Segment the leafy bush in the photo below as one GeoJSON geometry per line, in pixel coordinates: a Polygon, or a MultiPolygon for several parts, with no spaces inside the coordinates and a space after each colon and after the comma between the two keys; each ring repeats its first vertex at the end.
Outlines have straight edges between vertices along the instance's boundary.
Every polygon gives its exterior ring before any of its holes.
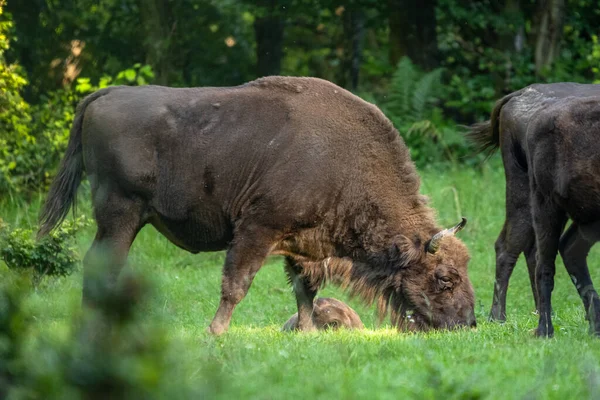
{"type": "Polygon", "coordinates": [[[21,357],[21,350],[27,330],[28,320],[23,311],[23,303],[26,292],[26,286],[22,280],[15,279],[14,277],[4,277],[0,284],[0,398],[4,399],[8,397],[11,387],[26,371],[24,361],[21,357]]]}
{"type": "Polygon", "coordinates": [[[121,85],[136,85],[141,86],[150,83],[155,77],[151,67],[148,65],[143,65],[137,62],[133,67],[119,72],[115,77],[113,77],[106,75],[100,78],[98,84],[94,85],[89,78],[82,77],[77,79],[77,83],[75,89],[79,94],[86,94],[108,86],[121,85]]]}
{"type": "Polygon", "coordinates": [[[552,64],[536,71],[535,60],[536,16],[540,2],[512,2],[440,0],[436,12],[438,31],[438,47],[447,82],[439,97],[446,112],[458,121],[469,124],[475,121],[489,118],[494,102],[504,95],[534,83],[546,83],[566,81],[572,82],[591,83],[600,79],[598,64],[600,60],[600,50],[597,39],[597,17],[600,13],[597,0],[565,0],[562,31],[558,52],[552,64]],[[518,9],[510,8],[510,3],[518,9]]]}
{"type": "Polygon", "coordinates": [[[52,275],[65,276],[71,274],[78,265],[80,258],[76,250],[74,238],[77,231],[89,224],[90,220],[80,217],[72,221],[67,220],[60,227],[38,242],[34,241],[32,230],[18,228],[13,230],[0,220],[0,255],[9,268],[15,270],[33,270],[36,281],[45,275],[52,275]]]}
{"type": "MultiPolygon", "coordinates": [[[[28,82],[19,66],[14,64],[8,64],[4,55],[10,44],[8,35],[13,23],[9,20],[0,20],[0,131],[2,135],[0,139],[0,193],[5,192],[14,186],[14,178],[15,172],[22,161],[22,154],[30,149],[35,140],[30,134],[29,128],[31,120],[29,112],[29,104],[25,102],[19,93],[28,82]]],[[[2,17],[4,1],[0,0],[0,18],[2,17]]]]}
{"type": "Polygon", "coordinates": [[[409,58],[404,57],[400,61],[393,75],[388,91],[387,100],[382,103],[383,110],[399,130],[411,152],[412,159],[420,165],[440,162],[446,160],[454,161],[465,158],[469,153],[468,147],[461,132],[455,124],[444,117],[442,109],[438,106],[440,102],[439,97],[443,89],[441,79],[443,71],[441,68],[428,72],[422,72],[413,64],[409,58]]]}
{"type": "MultiPolygon", "coordinates": [[[[98,308],[93,312],[86,312],[80,318],[74,319],[70,333],[61,339],[48,337],[47,332],[39,333],[33,326],[35,320],[24,306],[28,294],[26,282],[15,274],[0,280],[0,399],[103,399],[108,398],[125,399],[206,398],[207,389],[183,384],[183,380],[164,332],[156,325],[141,320],[140,306],[148,295],[151,286],[140,276],[131,273],[124,276],[119,285],[107,285],[106,278],[108,265],[94,265],[98,273],[91,277],[91,283],[96,289],[93,299],[98,308]]],[[[219,375],[214,375],[211,384],[222,379],[219,375]]]]}
{"type": "MultiPolygon", "coordinates": [[[[27,82],[24,75],[18,66],[6,63],[3,52],[9,48],[9,39],[7,35],[12,25],[10,20],[0,22],[0,102],[0,132],[4,132],[0,140],[0,195],[18,195],[27,197],[36,192],[47,189],[68,143],[71,126],[77,102],[86,94],[103,87],[122,84],[131,85],[143,85],[151,82],[154,76],[150,66],[138,64],[117,74],[115,78],[108,76],[102,77],[97,85],[93,85],[89,78],[78,78],[75,91],[66,88],[42,95],[34,106],[24,101],[20,94],[27,82]]],[[[0,16],[2,11],[0,0],[0,16]]]]}

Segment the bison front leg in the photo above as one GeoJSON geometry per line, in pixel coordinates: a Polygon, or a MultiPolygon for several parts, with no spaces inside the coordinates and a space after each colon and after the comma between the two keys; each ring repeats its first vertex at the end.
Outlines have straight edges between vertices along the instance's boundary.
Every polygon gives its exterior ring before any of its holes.
{"type": "Polygon", "coordinates": [[[313,302],[317,292],[317,290],[307,277],[302,275],[305,268],[303,264],[297,263],[290,257],[286,257],[285,264],[285,268],[296,297],[298,313],[298,318],[297,329],[303,331],[311,331],[316,329],[313,319],[313,314],[314,306],[313,302]]]}
{"type": "Polygon", "coordinates": [[[532,203],[532,209],[537,249],[536,264],[536,281],[538,293],[540,318],[538,326],[536,330],[536,335],[542,337],[553,337],[554,330],[551,319],[551,295],[554,287],[555,261],[558,250],[559,240],[566,221],[566,214],[541,193],[536,191],[534,200],[532,203]]]}
{"type": "Polygon", "coordinates": [[[506,299],[509,281],[519,256],[523,252],[525,253],[530,274],[530,279],[537,308],[537,299],[535,285],[535,242],[533,225],[530,207],[529,176],[512,160],[512,153],[503,151],[506,179],[506,217],[503,228],[495,244],[496,258],[496,272],[494,286],[493,301],[489,319],[504,322],[506,318],[506,299]]]}
{"type": "Polygon", "coordinates": [[[221,299],[217,312],[209,327],[209,332],[216,335],[226,332],[229,326],[233,311],[237,304],[245,297],[254,278],[272,248],[274,235],[272,231],[256,227],[237,229],[234,235],[234,239],[227,253],[223,271],[221,299]]]}
{"type": "Polygon", "coordinates": [[[590,227],[580,228],[578,224],[573,223],[560,239],[559,249],[566,268],[583,302],[584,308],[586,312],[586,318],[590,323],[591,332],[596,335],[600,336],[600,299],[593,285],[589,270],[587,263],[587,256],[592,246],[599,239],[600,223],[590,227]]]}

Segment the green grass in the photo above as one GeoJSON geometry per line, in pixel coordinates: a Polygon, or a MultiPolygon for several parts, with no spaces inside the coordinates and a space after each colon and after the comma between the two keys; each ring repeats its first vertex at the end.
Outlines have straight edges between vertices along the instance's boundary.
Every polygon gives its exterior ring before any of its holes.
{"type": "MultiPolygon", "coordinates": [[[[258,274],[248,295],[235,311],[230,332],[216,339],[205,332],[218,305],[223,253],[189,254],[177,248],[151,228],[142,230],[132,249],[129,266],[149,277],[156,286],[151,299],[143,308],[147,319],[162,326],[172,343],[172,354],[185,383],[204,385],[210,398],[404,398],[540,398],[598,398],[600,394],[600,341],[589,336],[581,302],[560,261],[557,265],[556,287],[553,295],[555,338],[547,340],[534,338],[531,333],[537,322],[525,265],[521,257],[511,280],[507,308],[508,319],[505,324],[489,323],[487,317],[491,303],[495,266],[493,245],[504,220],[504,175],[497,162],[479,172],[467,169],[421,171],[423,193],[429,195],[443,225],[451,226],[464,214],[469,221],[461,236],[469,247],[472,257],[469,274],[476,290],[476,314],[479,327],[475,330],[413,334],[397,333],[389,325],[377,326],[374,310],[334,288],[326,288],[319,295],[335,297],[347,302],[357,310],[368,329],[362,332],[281,333],[279,329],[295,310],[295,300],[286,282],[280,258],[271,258],[258,274]]],[[[40,334],[65,331],[81,299],[81,271],[67,278],[48,279],[28,298],[27,307],[35,317],[35,330],[40,334]]],[[[5,204],[0,213],[7,222],[27,225],[35,221],[36,206],[5,204]]],[[[592,276],[598,280],[599,250],[593,249],[589,258],[592,276]]],[[[82,254],[88,248],[93,233],[91,229],[80,235],[82,254]]],[[[0,274],[7,274],[6,268],[0,265],[0,274]]]]}

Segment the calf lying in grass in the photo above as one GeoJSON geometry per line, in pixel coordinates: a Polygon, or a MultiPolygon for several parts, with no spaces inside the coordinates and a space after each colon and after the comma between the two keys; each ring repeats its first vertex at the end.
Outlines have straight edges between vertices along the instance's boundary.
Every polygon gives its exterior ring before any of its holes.
{"type": "MultiPolygon", "coordinates": [[[[322,330],[331,328],[336,329],[342,327],[350,329],[363,329],[364,326],[358,314],[350,307],[344,303],[334,298],[318,298],[314,303],[312,318],[316,328],[322,330]]],[[[295,313],[285,324],[282,329],[284,331],[298,330],[298,313],[295,313]]]]}

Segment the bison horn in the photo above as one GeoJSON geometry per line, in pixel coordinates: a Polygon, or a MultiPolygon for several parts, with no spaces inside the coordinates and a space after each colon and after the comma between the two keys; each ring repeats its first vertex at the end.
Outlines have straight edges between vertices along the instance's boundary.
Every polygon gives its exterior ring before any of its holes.
{"type": "Polygon", "coordinates": [[[432,254],[435,254],[439,248],[441,240],[444,236],[450,235],[454,235],[458,232],[463,229],[467,222],[466,218],[463,217],[460,223],[451,228],[443,230],[435,234],[431,239],[426,245],[426,251],[432,254]]]}

